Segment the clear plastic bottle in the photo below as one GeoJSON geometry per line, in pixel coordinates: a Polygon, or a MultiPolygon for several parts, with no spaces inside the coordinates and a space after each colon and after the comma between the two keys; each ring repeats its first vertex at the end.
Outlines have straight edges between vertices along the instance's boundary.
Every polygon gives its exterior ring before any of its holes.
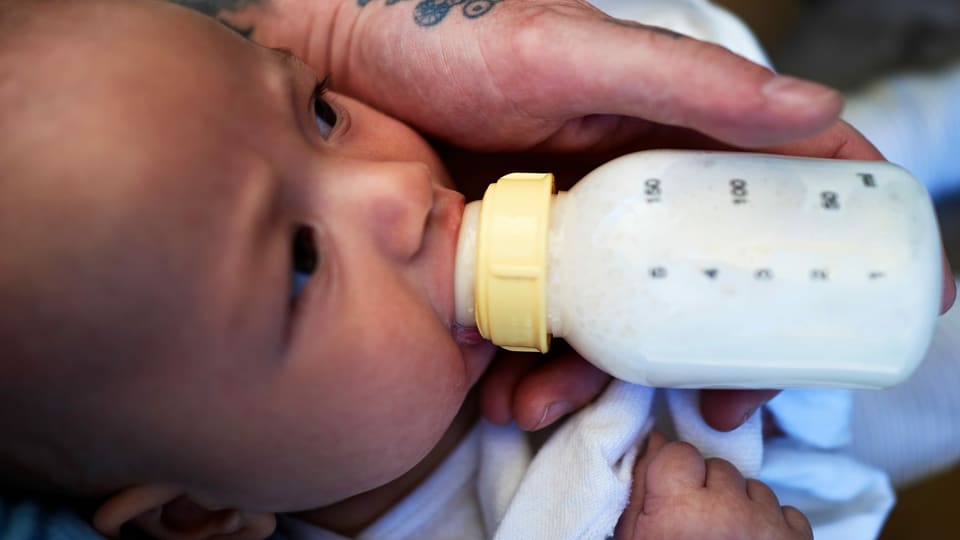
{"type": "Polygon", "coordinates": [[[797,158],[756,154],[666,150],[635,153],[612,161],[590,173],[568,192],[554,193],[550,174],[510,174],[489,187],[483,200],[466,205],[457,252],[456,303],[458,324],[478,327],[482,335],[498,345],[517,350],[547,350],[551,336],[563,338],[586,359],[618,378],[643,384],[669,387],[778,388],[797,386],[887,387],[903,380],[915,369],[929,347],[940,306],[942,270],[938,225],[929,195],[909,173],[890,163],[797,158]]]}

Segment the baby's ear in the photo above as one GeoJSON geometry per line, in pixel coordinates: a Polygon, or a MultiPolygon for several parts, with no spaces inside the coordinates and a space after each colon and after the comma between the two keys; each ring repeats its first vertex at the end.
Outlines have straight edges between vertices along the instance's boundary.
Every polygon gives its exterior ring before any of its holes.
{"type": "Polygon", "coordinates": [[[158,540],[206,540],[215,536],[220,540],[264,540],[274,531],[276,520],[273,513],[252,513],[229,509],[211,510],[193,501],[179,489],[172,486],[156,485],[144,485],[129,488],[117,493],[99,507],[93,517],[93,525],[102,534],[110,538],[119,538],[121,530],[126,525],[133,526],[149,536],[158,540]]]}

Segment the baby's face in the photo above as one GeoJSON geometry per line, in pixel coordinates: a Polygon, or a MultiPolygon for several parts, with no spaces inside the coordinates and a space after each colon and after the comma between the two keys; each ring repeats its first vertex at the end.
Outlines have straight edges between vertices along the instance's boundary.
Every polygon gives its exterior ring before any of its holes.
{"type": "MultiPolygon", "coordinates": [[[[69,331],[54,336],[81,355],[116,353],[105,369],[70,369],[73,379],[64,392],[89,391],[76,402],[100,411],[95,430],[106,442],[153,454],[159,479],[183,484],[198,500],[278,512],[323,505],[387,482],[417,463],[440,439],[491,356],[490,345],[461,336],[454,324],[452,303],[454,252],[464,199],[449,188],[449,181],[432,149],[413,131],[361,104],[333,93],[317,95],[318,78],[304,64],[276,51],[259,48],[215,23],[172,6],[130,4],[120,16],[111,16],[83,31],[83,40],[52,48],[29,77],[61,80],[50,99],[33,104],[38,117],[56,119],[53,125],[29,124],[26,133],[48,145],[41,163],[18,172],[38,179],[22,189],[24,226],[54,232],[67,240],[37,239],[44,246],[61,246],[68,254],[69,267],[56,271],[41,268],[37,302],[57,302],[94,330],[69,331]],[[33,213],[55,213],[57,225],[29,225],[33,213]]],[[[47,260],[25,242],[23,260],[47,260]]]]}

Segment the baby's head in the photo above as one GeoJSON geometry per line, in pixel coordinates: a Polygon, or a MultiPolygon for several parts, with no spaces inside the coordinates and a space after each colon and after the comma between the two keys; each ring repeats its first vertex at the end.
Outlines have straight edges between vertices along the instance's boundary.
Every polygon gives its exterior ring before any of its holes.
{"type": "Polygon", "coordinates": [[[488,345],[457,341],[453,325],[452,266],[462,204],[429,146],[410,129],[343,95],[319,95],[316,75],[288,54],[256,46],[209,19],[173,5],[148,0],[40,1],[0,0],[0,350],[0,472],[6,481],[83,496],[113,497],[115,505],[185,494],[206,506],[274,512],[321,506],[390,481],[417,463],[441,438],[491,354],[488,345]]]}

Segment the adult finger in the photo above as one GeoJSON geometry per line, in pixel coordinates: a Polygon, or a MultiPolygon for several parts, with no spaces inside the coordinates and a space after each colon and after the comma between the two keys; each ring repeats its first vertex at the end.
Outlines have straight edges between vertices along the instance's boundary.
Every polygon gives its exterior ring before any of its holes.
{"type": "Polygon", "coordinates": [[[502,92],[525,114],[535,118],[549,119],[564,115],[571,119],[595,115],[616,115],[642,118],[659,123],[691,128],[722,141],[744,147],[770,146],[815,133],[833,124],[843,106],[840,93],[819,84],[778,75],[719,46],[658,29],[600,16],[570,15],[546,8],[524,26],[513,28],[507,38],[484,48],[484,56],[510,54],[511,63],[497,63],[498,71],[494,75],[502,92]]]}
{"type": "Polygon", "coordinates": [[[605,388],[611,377],[590,364],[572,350],[566,349],[526,375],[520,382],[513,397],[512,412],[519,427],[526,430],[534,430],[546,427],[565,415],[579,409],[592,401],[605,388]]]}
{"type": "Polygon", "coordinates": [[[483,417],[494,424],[505,425],[513,420],[513,399],[515,391],[520,381],[534,366],[540,355],[525,353],[519,353],[500,350],[480,382],[480,406],[483,417]]]}
{"type": "Polygon", "coordinates": [[[761,149],[773,153],[797,156],[855,160],[884,160],[883,156],[877,148],[858,131],[845,121],[837,120],[824,130],[813,135],[783,144],[773,145],[761,149]]]}
{"type": "Polygon", "coordinates": [[[940,310],[941,315],[950,310],[956,300],[957,292],[955,279],[948,259],[944,250],[942,255],[943,269],[943,293],[940,310]]]}
{"type": "Polygon", "coordinates": [[[778,394],[780,390],[719,390],[707,389],[700,392],[700,413],[708,425],[720,431],[730,431],[740,426],[761,406],[778,394]]]}

